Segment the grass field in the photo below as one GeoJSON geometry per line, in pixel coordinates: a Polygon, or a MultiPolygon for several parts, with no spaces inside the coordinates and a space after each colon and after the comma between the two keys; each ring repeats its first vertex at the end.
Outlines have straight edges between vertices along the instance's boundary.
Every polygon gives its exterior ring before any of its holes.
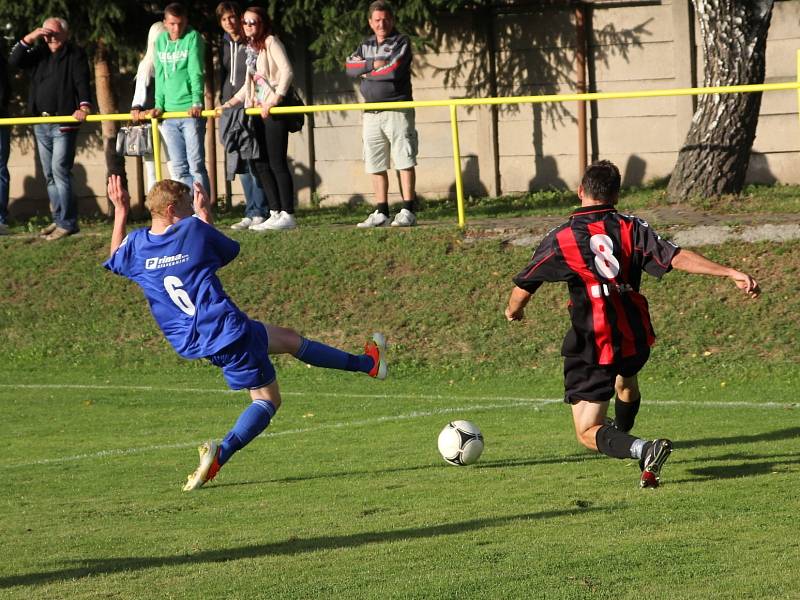
{"type": "MultiPolygon", "coordinates": [[[[86,224],[82,234],[55,245],[19,236],[0,240],[0,338],[4,347],[0,367],[0,436],[5,442],[4,492],[0,497],[0,598],[536,598],[800,598],[798,515],[800,345],[796,320],[800,310],[800,242],[729,244],[701,249],[707,256],[750,269],[763,285],[764,297],[749,303],[726,282],[676,273],[644,282],[659,339],[642,379],[644,402],[634,434],[672,437],[676,446],[657,490],[638,490],[638,465],[591,455],[575,442],[568,410],[561,402],[559,344],[566,328],[565,291],[559,286],[544,287],[533,301],[525,323],[507,324],[501,313],[512,275],[523,267],[531,251],[490,240],[469,241],[451,226],[372,232],[314,225],[279,237],[238,234],[243,252],[220,276],[238,305],[256,318],[293,326],[315,338],[355,350],[371,330],[384,330],[392,343],[388,381],[311,369],[291,360],[277,360],[285,402],[272,426],[226,466],[213,484],[191,495],[179,489],[196,464],[196,444],[225,433],[247,402],[245,394],[228,392],[213,366],[177,359],[157,331],[138,288],[98,267],[107,250],[108,225],[86,224]],[[478,465],[460,468],[446,465],[435,450],[439,429],[454,418],[471,419],[482,428],[488,445],[478,465]]],[[[780,189],[758,206],[777,207],[780,189]]],[[[637,195],[634,207],[653,202],[637,195]]]]}
{"type": "Polygon", "coordinates": [[[515,396],[481,386],[435,386],[315,373],[309,379],[291,369],[284,383],[286,401],[271,429],[228,463],[215,483],[193,495],[179,492],[184,476],[196,466],[194,446],[206,437],[223,434],[244,404],[244,395],[227,393],[212,370],[180,385],[166,385],[151,376],[92,386],[3,385],[0,390],[7,444],[2,498],[4,559],[0,568],[1,598],[311,598],[462,598],[685,598],[794,598],[798,591],[797,480],[800,463],[796,397],[724,402],[704,401],[662,386],[652,388],[638,421],[637,432],[644,436],[669,434],[677,443],[658,490],[638,490],[638,465],[590,455],[574,442],[567,408],[556,400],[519,387],[515,396]],[[452,418],[469,418],[481,425],[488,444],[480,463],[471,467],[449,467],[439,457],[434,443],[440,428],[452,418]]]}

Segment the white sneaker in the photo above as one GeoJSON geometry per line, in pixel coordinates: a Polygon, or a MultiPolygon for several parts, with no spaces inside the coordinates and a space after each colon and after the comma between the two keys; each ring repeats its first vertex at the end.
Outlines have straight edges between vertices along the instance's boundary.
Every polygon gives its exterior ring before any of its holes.
{"type": "Polygon", "coordinates": [[[288,230],[296,228],[297,224],[294,215],[283,211],[282,210],[275,219],[263,224],[259,229],[260,231],[269,230],[288,230]]]}
{"type": "Polygon", "coordinates": [[[254,225],[257,225],[264,222],[264,217],[245,217],[239,222],[231,225],[231,229],[236,230],[245,230],[250,228],[254,225]]]}
{"type": "Polygon", "coordinates": [[[403,208],[395,217],[391,224],[392,227],[410,227],[416,225],[416,218],[413,212],[407,209],[403,208]]]}
{"type": "Polygon", "coordinates": [[[7,224],[4,223],[0,223],[0,236],[9,235],[11,233],[7,224]]]}
{"type": "Polygon", "coordinates": [[[386,225],[389,220],[387,216],[382,213],[378,210],[376,210],[368,216],[366,220],[357,224],[357,228],[368,228],[381,227],[386,225]]]}
{"type": "Polygon", "coordinates": [[[281,211],[279,216],[275,222],[272,227],[277,230],[289,230],[297,228],[297,223],[294,214],[283,211],[281,211]]]}
{"type": "Polygon", "coordinates": [[[259,223],[255,223],[249,227],[250,230],[255,231],[264,231],[270,229],[269,224],[273,223],[279,218],[280,211],[270,211],[270,216],[265,220],[263,220],[259,223]]]}

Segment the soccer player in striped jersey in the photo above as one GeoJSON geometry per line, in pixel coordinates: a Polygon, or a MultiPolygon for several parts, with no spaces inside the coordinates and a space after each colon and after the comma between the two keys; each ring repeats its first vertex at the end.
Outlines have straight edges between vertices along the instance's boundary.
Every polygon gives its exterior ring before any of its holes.
{"type": "Polygon", "coordinates": [[[281,396],[270,354],[290,354],[307,364],[327,368],[363,372],[381,380],[386,377],[385,340],[382,334],[374,334],[362,354],[352,354],[303,337],[293,330],[252,320],[236,306],[223,289],[216,272],[234,259],[240,251],[240,245],[214,228],[208,197],[200,184],[194,183],[194,199],[189,187],[177,181],[167,180],[156,183],[147,196],[146,205],[152,216],[152,224],[125,235],[130,199],[118,176],[110,176],[107,193],[116,210],[109,259],[103,264],[106,268],[135,282],[142,288],[154,318],[169,342],[182,357],[189,359],[205,358],[221,369],[228,386],[233,390],[248,389],[252,402],[241,414],[231,430],[220,442],[208,441],[199,446],[200,463],[182,489],[190,492],[212,480],[227,461],[267,427],[281,404],[281,396]]]}
{"type": "Polygon", "coordinates": [[[659,278],[674,268],[691,273],[727,277],[748,296],[755,298],[761,293],[758,284],[750,275],[719,264],[661,238],[641,219],[616,211],[620,187],[620,172],[610,161],[597,161],[587,168],[578,191],[581,204],[564,224],[550,231],[541,242],[528,265],[513,279],[515,286],[510,295],[504,316],[510,321],[521,320],[530,297],[545,282],[567,282],[570,297],[569,310],[572,325],[563,342],[565,402],[570,404],[577,438],[586,447],[612,457],[639,459],[642,472],[640,483],[641,488],[659,486],[661,469],[672,451],[672,442],[664,437],[650,441],[630,435],[641,400],[637,375],[648,359],[655,337],[646,299],[640,292],[642,272],[659,278]],[[609,402],[615,394],[615,417],[612,422],[606,418],[609,402]]]}

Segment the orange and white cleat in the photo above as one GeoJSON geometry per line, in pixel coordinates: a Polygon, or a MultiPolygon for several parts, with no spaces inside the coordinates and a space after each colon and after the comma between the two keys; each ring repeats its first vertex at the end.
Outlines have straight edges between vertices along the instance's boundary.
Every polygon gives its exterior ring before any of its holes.
{"type": "Polygon", "coordinates": [[[218,459],[220,449],[218,444],[215,441],[211,440],[202,444],[197,448],[200,456],[200,463],[197,469],[193,473],[188,476],[186,484],[182,488],[186,492],[198,489],[215,478],[221,466],[218,459]]]}
{"type": "Polygon", "coordinates": [[[373,369],[367,374],[371,377],[381,380],[385,379],[387,375],[387,366],[385,358],[386,348],[386,340],[384,335],[380,333],[374,333],[371,340],[366,343],[364,353],[372,357],[374,361],[373,369]]]}

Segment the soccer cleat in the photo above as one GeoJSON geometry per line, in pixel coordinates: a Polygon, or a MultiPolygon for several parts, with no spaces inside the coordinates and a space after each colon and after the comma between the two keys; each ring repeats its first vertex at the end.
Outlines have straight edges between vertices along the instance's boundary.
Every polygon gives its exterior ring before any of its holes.
{"type": "Polygon", "coordinates": [[[640,482],[640,488],[654,488],[659,486],[660,480],[660,471],[672,452],[672,442],[667,439],[656,439],[652,443],[645,454],[640,461],[640,467],[642,471],[640,482]]]}
{"type": "Polygon", "coordinates": [[[382,213],[378,210],[376,210],[367,217],[364,221],[357,224],[357,228],[369,228],[380,227],[385,226],[388,222],[388,217],[382,213]]]}
{"type": "Polygon", "coordinates": [[[380,333],[374,333],[371,341],[366,342],[364,353],[372,357],[374,361],[374,366],[368,373],[370,377],[376,378],[382,380],[386,378],[387,374],[387,366],[385,358],[386,346],[386,340],[384,335],[380,333]]]}
{"type": "Polygon", "coordinates": [[[183,491],[192,491],[201,487],[213,479],[217,474],[220,468],[218,457],[220,449],[218,444],[215,441],[212,440],[202,443],[198,448],[200,459],[200,463],[197,469],[187,477],[187,482],[183,487],[183,491]]]}
{"type": "Polygon", "coordinates": [[[404,208],[397,214],[391,224],[392,227],[410,227],[416,225],[416,218],[413,212],[409,210],[404,208]]]}

